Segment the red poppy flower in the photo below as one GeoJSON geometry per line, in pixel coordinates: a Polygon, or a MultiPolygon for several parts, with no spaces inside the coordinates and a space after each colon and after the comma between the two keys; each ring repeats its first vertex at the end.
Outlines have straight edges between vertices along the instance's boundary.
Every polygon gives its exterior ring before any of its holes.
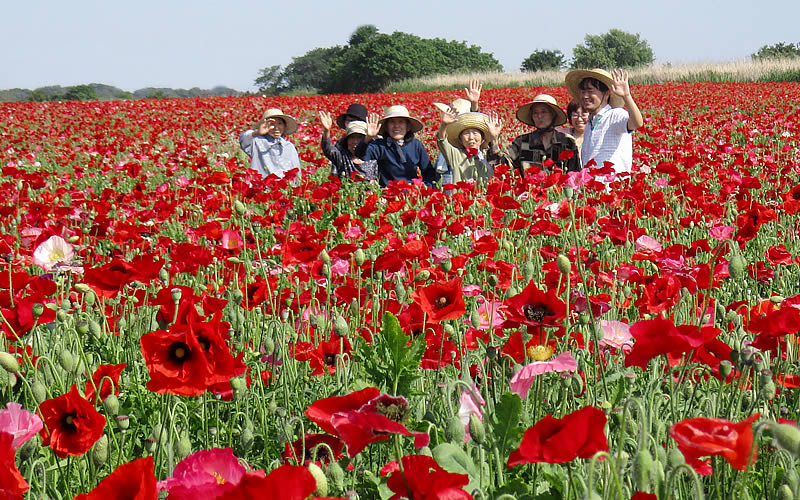
{"type": "Polygon", "coordinates": [[[48,446],[61,458],[68,456],[80,456],[90,449],[95,442],[102,436],[106,421],[105,417],[95,410],[94,406],[79,394],[77,387],[73,385],[69,393],[45,401],[38,407],[46,428],[42,430],[43,445],[48,446]]]}
{"type": "Polygon", "coordinates": [[[703,333],[697,328],[692,325],[675,326],[672,321],[662,318],[640,321],[630,327],[630,332],[635,340],[632,350],[625,357],[625,367],[637,366],[645,370],[648,363],[653,357],[664,354],[678,355],[699,347],[703,345],[704,341],[703,333]]]}
{"type": "Polygon", "coordinates": [[[14,439],[13,435],[7,432],[0,432],[0,497],[5,498],[22,498],[22,495],[30,489],[28,484],[17,468],[16,463],[16,450],[12,445],[14,439]],[[9,496],[3,496],[4,493],[9,496]]]}
{"type": "Polygon", "coordinates": [[[305,464],[309,461],[313,461],[321,464],[329,464],[332,459],[338,461],[342,456],[342,450],[344,443],[336,437],[326,434],[310,434],[306,433],[304,437],[291,443],[285,443],[285,449],[281,456],[284,461],[291,459],[297,460],[301,464],[305,464]],[[335,456],[331,457],[327,447],[329,447],[335,456]],[[328,446],[319,446],[323,444],[328,446]]]}
{"type": "Polygon", "coordinates": [[[413,294],[413,299],[427,315],[428,318],[431,322],[438,323],[445,320],[456,319],[462,316],[466,311],[462,288],[462,281],[460,277],[443,283],[435,283],[423,288],[416,289],[413,294]]]}
{"type": "Polygon", "coordinates": [[[699,417],[683,420],[673,425],[670,429],[670,434],[688,463],[701,475],[710,475],[713,471],[708,461],[701,460],[700,457],[713,456],[723,456],[735,470],[746,470],[751,462],[751,451],[753,463],[756,459],[756,451],[753,447],[753,436],[752,425],[754,421],[761,417],[759,412],[740,422],[736,423],[722,419],[699,417]]]}
{"type": "Polygon", "coordinates": [[[371,387],[343,396],[334,396],[316,401],[305,412],[306,416],[326,431],[341,438],[347,446],[348,454],[351,459],[371,443],[389,439],[392,433],[415,437],[414,445],[418,448],[426,446],[429,441],[429,434],[421,432],[411,432],[401,423],[408,414],[408,401],[404,398],[381,394],[377,388],[371,387]]]}
{"type": "Polygon", "coordinates": [[[350,342],[345,338],[340,338],[337,336],[332,335],[327,341],[321,342],[316,346],[309,342],[298,342],[294,345],[290,345],[289,349],[295,359],[299,361],[309,361],[309,365],[312,370],[311,376],[322,376],[326,373],[332,375],[336,372],[337,362],[341,354],[348,353],[351,349],[350,342]]]}
{"type": "Polygon", "coordinates": [[[509,457],[507,466],[511,467],[521,464],[545,462],[550,463],[566,463],[578,458],[590,459],[598,452],[609,452],[607,439],[604,433],[604,428],[607,419],[602,411],[592,406],[588,406],[567,415],[560,419],[548,415],[528,429],[523,436],[519,449],[512,452],[509,457]]]}
{"type": "Polygon", "coordinates": [[[402,498],[425,499],[445,499],[449,500],[472,499],[473,497],[462,488],[469,483],[469,475],[449,472],[444,469],[431,457],[424,455],[402,456],[403,473],[395,460],[381,471],[382,475],[389,474],[387,485],[394,494],[388,500],[398,500],[402,498]]]}
{"type": "Polygon", "coordinates": [[[124,363],[115,365],[101,365],[97,368],[92,376],[92,381],[87,381],[85,391],[86,399],[95,404],[97,403],[95,388],[99,389],[99,397],[100,401],[104,401],[111,393],[113,384],[115,394],[119,393],[118,383],[121,373],[127,364],[124,363]]]}
{"type": "Polygon", "coordinates": [[[261,499],[306,500],[317,488],[316,481],[310,472],[303,466],[282,465],[265,476],[260,472],[251,472],[246,474],[235,488],[222,495],[218,500],[243,500],[261,499]]]}
{"type": "Polygon", "coordinates": [[[154,500],[158,498],[154,468],[153,456],[146,456],[121,465],[95,487],[91,492],[77,495],[74,500],[154,500]]]}
{"type": "Polygon", "coordinates": [[[507,299],[504,303],[507,314],[507,321],[506,326],[513,327],[522,324],[534,327],[546,326],[550,327],[557,326],[566,314],[566,305],[553,291],[543,292],[539,289],[536,283],[532,281],[518,294],[507,299]]]}
{"type": "Polygon", "coordinates": [[[98,267],[86,269],[83,279],[98,295],[108,298],[116,297],[123,286],[134,281],[139,281],[143,283],[148,283],[158,275],[160,270],[163,265],[163,261],[157,260],[151,255],[142,255],[133,259],[130,263],[115,258],[109,263],[98,267]]]}

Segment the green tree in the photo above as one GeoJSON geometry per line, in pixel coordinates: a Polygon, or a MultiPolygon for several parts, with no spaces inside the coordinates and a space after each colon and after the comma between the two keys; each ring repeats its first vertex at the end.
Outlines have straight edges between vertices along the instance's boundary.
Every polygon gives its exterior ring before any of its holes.
{"type": "Polygon", "coordinates": [[[255,83],[260,93],[267,95],[277,95],[286,88],[284,76],[280,65],[273,65],[259,70],[259,76],[255,79],[255,83]]]}
{"type": "Polygon", "coordinates": [[[564,67],[566,63],[563,53],[559,50],[536,50],[527,57],[522,63],[520,69],[522,72],[529,71],[558,70],[564,67]]]}
{"type": "Polygon", "coordinates": [[[755,53],[750,56],[754,60],[762,60],[795,57],[800,57],[800,43],[788,43],[781,42],[771,45],[764,45],[755,53]]]}
{"type": "Polygon", "coordinates": [[[288,64],[284,70],[282,75],[285,81],[285,86],[289,89],[311,89],[318,90],[322,88],[326,81],[330,78],[331,68],[331,62],[337,60],[343,53],[345,49],[340,46],[325,48],[316,48],[299,57],[294,57],[292,63],[288,64]]]}
{"type": "Polygon", "coordinates": [[[96,92],[90,85],[76,85],[68,88],[63,97],[64,100],[73,101],[89,101],[98,99],[96,92]]]}
{"type": "Polygon", "coordinates": [[[577,45],[573,51],[572,68],[606,68],[625,67],[629,68],[648,65],[654,61],[654,54],[647,41],[640,38],[640,34],[631,34],[618,29],[611,29],[607,33],[599,35],[586,35],[583,45],[577,45]]]}
{"type": "Polygon", "coordinates": [[[378,28],[370,23],[366,25],[362,25],[356,28],[350,37],[348,43],[351,47],[356,46],[366,41],[379,33],[378,28]]]}

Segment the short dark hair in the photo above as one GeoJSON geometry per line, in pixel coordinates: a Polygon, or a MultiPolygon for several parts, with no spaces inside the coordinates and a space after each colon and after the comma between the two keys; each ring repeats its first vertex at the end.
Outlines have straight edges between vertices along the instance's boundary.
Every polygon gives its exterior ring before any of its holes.
{"type": "Polygon", "coordinates": [[[602,92],[607,92],[609,89],[607,85],[603,82],[595,78],[589,77],[582,79],[579,85],[579,89],[586,90],[586,84],[592,84],[592,86],[598,89],[602,92]]]}
{"type": "Polygon", "coordinates": [[[571,115],[579,109],[580,107],[579,103],[575,100],[572,100],[568,105],[566,111],[568,119],[571,123],[571,115]]]}

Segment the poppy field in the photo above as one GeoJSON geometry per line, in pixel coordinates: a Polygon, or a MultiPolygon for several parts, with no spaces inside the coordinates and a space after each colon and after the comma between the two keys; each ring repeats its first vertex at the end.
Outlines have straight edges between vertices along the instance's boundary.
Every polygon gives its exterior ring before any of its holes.
{"type": "MultiPolygon", "coordinates": [[[[318,110],[339,114],[355,99],[377,112],[390,104],[404,104],[427,125],[419,135],[434,159],[439,113],[431,104],[462,97],[455,92],[266,98],[260,97],[0,104],[0,322],[0,498],[92,499],[399,498],[493,499],[800,498],[800,341],[800,83],[677,83],[632,87],[646,124],[634,133],[634,173],[619,179],[607,165],[572,173],[529,171],[525,177],[501,165],[487,187],[461,182],[449,193],[420,184],[381,187],[365,181],[328,177],[328,162],[320,152],[318,110]],[[301,123],[292,137],[304,166],[299,179],[260,178],[238,146],[237,138],[269,107],[278,107],[301,123]]],[[[566,105],[566,89],[485,89],[480,106],[504,118],[503,144],[527,129],[513,118],[517,107],[544,91],[566,105]]]]}

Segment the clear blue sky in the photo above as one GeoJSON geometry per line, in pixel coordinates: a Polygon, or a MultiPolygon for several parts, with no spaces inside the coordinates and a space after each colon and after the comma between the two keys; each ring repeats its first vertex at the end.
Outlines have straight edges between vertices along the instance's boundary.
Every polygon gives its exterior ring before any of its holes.
{"type": "Polygon", "coordinates": [[[582,42],[586,34],[599,34],[615,28],[639,34],[649,42],[659,62],[727,61],[745,58],[763,45],[779,42],[800,42],[800,0],[755,1],[735,0],[540,1],[404,0],[394,6],[385,0],[370,2],[298,0],[271,3],[267,1],[155,0],[122,1],[108,0],[41,0],[33,2],[7,1],[0,8],[0,88],[32,88],[56,84],[106,83],[130,91],[149,86],[184,88],[222,85],[241,90],[254,90],[253,81],[261,67],[287,63],[311,49],[346,43],[353,30],[361,24],[375,24],[381,32],[404,31],[424,37],[436,37],[470,42],[495,55],[508,71],[517,71],[521,61],[535,49],[559,49],[569,58],[573,47],[582,42]]]}

